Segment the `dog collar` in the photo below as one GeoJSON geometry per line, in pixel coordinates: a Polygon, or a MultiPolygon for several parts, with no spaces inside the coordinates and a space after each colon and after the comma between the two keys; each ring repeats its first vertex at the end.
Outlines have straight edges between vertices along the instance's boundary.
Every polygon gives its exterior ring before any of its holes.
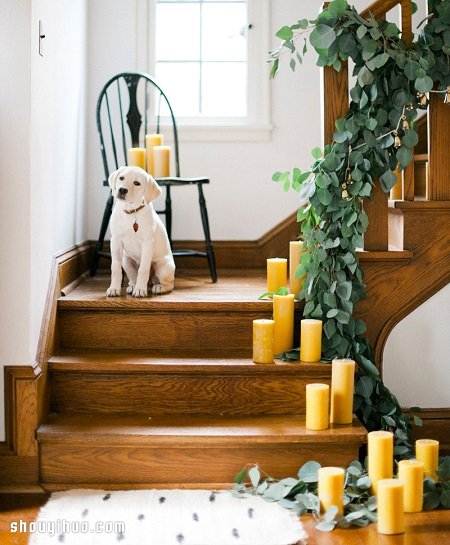
{"type": "Polygon", "coordinates": [[[144,203],[143,202],[140,206],[132,210],[129,210],[123,209],[125,213],[129,215],[137,213],[139,211],[145,207],[147,205],[144,203]]]}
{"type": "MultiPolygon", "coordinates": [[[[125,213],[129,215],[133,214],[134,215],[145,207],[147,205],[144,203],[143,202],[140,206],[132,210],[129,210],[123,209],[125,213]]],[[[135,220],[133,226],[134,231],[137,232],[139,227],[139,225],[137,222],[136,217],[135,215],[135,220]]]]}

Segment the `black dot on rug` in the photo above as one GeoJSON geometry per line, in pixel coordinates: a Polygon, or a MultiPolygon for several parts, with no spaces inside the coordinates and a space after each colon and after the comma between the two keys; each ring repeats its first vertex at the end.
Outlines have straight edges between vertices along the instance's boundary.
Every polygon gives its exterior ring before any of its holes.
{"type": "Polygon", "coordinates": [[[253,508],[249,508],[248,510],[248,514],[249,518],[251,518],[252,519],[254,514],[254,510],[253,508]]]}
{"type": "Polygon", "coordinates": [[[103,497],[103,501],[106,501],[110,499],[111,495],[112,494],[108,493],[103,497]]]}
{"type": "Polygon", "coordinates": [[[65,540],[65,534],[60,534],[58,537],[58,541],[60,542],[64,542],[65,540]]]}
{"type": "Polygon", "coordinates": [[[119,532],[117,535],[117,541],[121,541],[124,540],[125,536],[124,536],[123,532],[119,532]]]}
{"type": "Polygon", "coordinates": [[[82,515],[83,518],[86,517],[89,511],[87,508],[83,510],[82,515]]]}
{"type": "Polygon", "coordinates": [[[137,520],[142,520],[146,517],[145,516],[144,514],[139,514],[137,518],[139,519],[137,520]]]}
{"type": "Polygon", "coordinates": [[[177,535],[176,538],[178,542],[179,543],[183,543],[184,539],[185,539],[183,535],[183,533],[182,535],[181,533],[177,535]]]}
{"type": "Polygon", "coordinates": [[[239,538],[239,533],[237,529],[235,528],[233,528],[232,533],[233,537],[238,538],[239,538]]]}
{"type": "Polygon", "coordinates": [[[216,498],[216,493],[214,491],[210,494],[209,499],[209,501],[212,502],[214,502],[216,498]]]}
{"type": "Polygon", "coordinates": [[[164,497],[160,497],[159,499],[159,503],[162,504],[166,501],[166,498],[164,497]]]}
{"type": "Polygon", "coordinates": [[[198,522],[199,520],[198,514],[197,513],[193,513],[193,517],[192,517],[194,521],[198,522]]]}

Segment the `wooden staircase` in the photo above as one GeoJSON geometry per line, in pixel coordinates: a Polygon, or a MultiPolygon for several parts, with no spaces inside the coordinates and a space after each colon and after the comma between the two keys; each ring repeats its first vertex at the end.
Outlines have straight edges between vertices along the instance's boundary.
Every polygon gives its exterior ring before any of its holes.
{"type": "Polygon", "coordinates": [[[365,429],[356,421],[350,426],[335,426],[321,433],[305,429],[305,385],[310,382],[330,382],[330,366],[326,364],[285,363],[280,361],[273,365],[256,365],[251,361],[252,319],[271,316],[271,302],[256,299],[265,290],[263,270],[222,276],[218,284],[213,285],[206,279],[179,275],[176,291],[169,295],[140,301],[125,295],[119,299],[105,299],[108,277],[90,279],[58,301],[57,314],[59,349],[49,360],[50,410],[38,432],[41,484],[48,489],[87,486],[130,488],[149,486],[228,486],[242,467],[249,463],[258,463],[268,473],[276,477],[294,475],[306,460],[315,459],[324,464],[343,465],[358,457],[358,449],[365,440],[365,429]]]}

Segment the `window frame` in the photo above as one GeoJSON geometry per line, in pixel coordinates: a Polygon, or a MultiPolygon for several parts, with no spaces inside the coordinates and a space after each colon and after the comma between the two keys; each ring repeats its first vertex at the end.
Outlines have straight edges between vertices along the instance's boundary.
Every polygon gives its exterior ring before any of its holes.
{"type": "MultiPolygon", "coordinates": [[[[270,116],[270,99],[269,90],[270,86],[268,64],[256,61],[267,55],[269,50],[270,8],[270,0],[247,0],[248,20],[252,27],[249,31],[248,42],[247,75],[247,117],[200,117],[190,118],[177,116],[177,125],[180,136],[185,141],[267,141],[271,139],[272,127],[270,116]]],[[[153,39],[155,26],[156,0],[136,0],[136,69],[153,74],[155,65],[155,44],[153,39]]]]}

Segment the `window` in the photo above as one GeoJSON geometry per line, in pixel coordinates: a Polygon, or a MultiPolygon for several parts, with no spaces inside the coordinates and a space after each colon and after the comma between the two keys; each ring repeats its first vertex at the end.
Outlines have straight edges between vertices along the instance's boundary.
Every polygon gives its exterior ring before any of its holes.
{"type": "Polygon", "coordinates": [[[267,60],[268,54],[268,0],[145,0],[146,12],[138,9],[137,34],[138,68],[153,74],[171,102],[180,130],[196,139],[200,133],[207,134],[214,139],[267,139],[270,133],[268,98],[269,81],[267,60]],[[238,131],[223,131],[224,126],[238,131]]]}

